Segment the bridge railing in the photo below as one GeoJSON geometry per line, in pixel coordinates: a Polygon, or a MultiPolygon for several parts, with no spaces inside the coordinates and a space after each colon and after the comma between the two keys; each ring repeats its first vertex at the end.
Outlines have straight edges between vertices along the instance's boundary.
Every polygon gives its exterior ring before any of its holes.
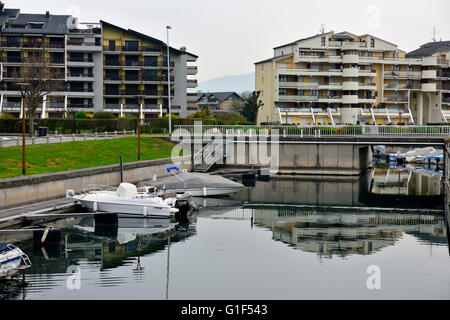
{"type": "Polygon", "coordinates": [[[185,130],[191,134],[217,134],[238,136],[269,135],[277,133],[281,136],[312,137],[369,136],[412,136],[416,137],[425,136],[437,136],[441,137],[450,136],[450,126],[404,126],[382,125],[366,125],[344,126],[269,126],[233,125],[229,126],[221,125],[203,125],[199,126],[191,125],[175,125],[175,129],[185,130]]]}

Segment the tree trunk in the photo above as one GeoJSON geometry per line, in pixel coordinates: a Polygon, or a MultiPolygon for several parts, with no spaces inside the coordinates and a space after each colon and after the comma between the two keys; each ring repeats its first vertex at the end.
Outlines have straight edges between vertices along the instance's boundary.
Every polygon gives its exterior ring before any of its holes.
{"type": "Polygon", "coordinates": [[[30,109],[29,116],[29,133],[30,137],[34,136],[34,114],[35,112],[31,110],[30,109]]]}

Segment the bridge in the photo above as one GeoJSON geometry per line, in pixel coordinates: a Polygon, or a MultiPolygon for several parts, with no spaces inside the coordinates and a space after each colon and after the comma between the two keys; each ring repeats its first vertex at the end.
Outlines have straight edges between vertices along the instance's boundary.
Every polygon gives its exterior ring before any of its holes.
{"type": "Polygon", "coordinates": [[[194,170],[206,172],[215,164],[222,164],[235,167],[270,167],[279,173],[334,175],[359,175],[366,169],[371,162],[372,155],[371,146],[378,145],[384,145],[404,147],[420,147],[431,146],[437,148],[443,148],[450,137],[450,126],[401,126],[387,125],[381,126],[373,125],[337,126],[248,126],[244,125],[226,126],[218,126],[204,125],[199,124],[193,125],[182,125],[176,126],[171,141],[182,141],[186,143],[185,138],[189,138],[189,145],[183,146],[191,150],[191,162],[194,170]]]}

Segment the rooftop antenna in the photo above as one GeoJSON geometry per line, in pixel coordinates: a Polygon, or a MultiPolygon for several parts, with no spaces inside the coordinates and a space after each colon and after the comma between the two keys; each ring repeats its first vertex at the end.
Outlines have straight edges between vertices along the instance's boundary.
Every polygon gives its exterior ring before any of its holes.
{"type": "Polygon", "coordinates": [[[438,31],[437,32],[437,27],[435,26],[433,26],[432,37],[433,42],[436,42],[437,41],[436,38],[438,31]]]}
{"type": "Polygon", "coordinates": [[[326,24],[322,23],[320,29],[319,33],[320,32],[322,34],[326,33],[325,32],[325,25],[326,24]]]}

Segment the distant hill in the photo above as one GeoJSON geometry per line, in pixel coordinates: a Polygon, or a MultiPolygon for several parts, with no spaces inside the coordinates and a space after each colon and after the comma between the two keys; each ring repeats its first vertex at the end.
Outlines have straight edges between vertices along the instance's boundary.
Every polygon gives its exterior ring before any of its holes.
{"type": "Polygon", "coordinates": [[[247,91],[254,91],[254,72],[249,74],[227,76],[213,79],[199,83],[197,90],[204,92],[226,92],[233,91],[239,93],[247,91]]]}

